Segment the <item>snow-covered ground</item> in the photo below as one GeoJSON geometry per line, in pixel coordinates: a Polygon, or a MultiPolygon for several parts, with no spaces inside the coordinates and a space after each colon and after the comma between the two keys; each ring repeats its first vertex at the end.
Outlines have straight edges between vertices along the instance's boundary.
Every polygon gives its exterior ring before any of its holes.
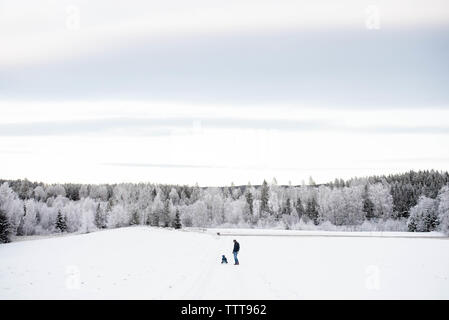
{"type": "Polygon", "coordinates": [[[440,298],[449,299],[449,239],[436,234],[370,234],[330,233],[290,231],[222,229],[178,231],[141,227],[130,227],[86,234],[16,242],[0,245],[0,299],[30,298],[37,299],[110,299],[280,299],[345,298],[364,299],[421,298],[425,299],[440,298]],[[240,266],[220,264],[222,253],[232,262],[232,238],[237,238],[241,245],[240,266]]]}

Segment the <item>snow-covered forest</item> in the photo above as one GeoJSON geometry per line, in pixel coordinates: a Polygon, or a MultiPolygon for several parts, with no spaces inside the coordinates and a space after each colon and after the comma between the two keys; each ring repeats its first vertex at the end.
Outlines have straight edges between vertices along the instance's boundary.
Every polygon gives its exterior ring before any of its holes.
{"type": "Polygon", "coordinates": [[[306,186],[278,185],[276,180],[256,186],[250,184],[246,186],[210,187],[167,185],[150,183],[103,185],[55,184],[34,183],[27,180],[0,181],[0,242],[9,242],[12,236],[37,235],[65,232],[86,233],[106,228],[114,228],[133,225],[146,225],[175,228],[190,227],[213,227],[262,228],[380,231],[441,231],[449,234],[449,176],[447,172],[428,171],[412,172],[402,174],[351,179],[347,181],[339,179],[327,184],[318,185],[311,179],[306,186]]]}

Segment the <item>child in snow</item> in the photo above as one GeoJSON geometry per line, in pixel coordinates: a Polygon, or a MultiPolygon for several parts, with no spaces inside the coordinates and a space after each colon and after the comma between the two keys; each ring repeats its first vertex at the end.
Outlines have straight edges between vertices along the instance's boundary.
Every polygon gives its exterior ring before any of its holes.
{"type": "Polygon", "coordinates": [[[222,255],[222,262],[220,263],[225,264],[229,263],[228,262],[226,257],[224,256],[226,255],[222,255]]]}

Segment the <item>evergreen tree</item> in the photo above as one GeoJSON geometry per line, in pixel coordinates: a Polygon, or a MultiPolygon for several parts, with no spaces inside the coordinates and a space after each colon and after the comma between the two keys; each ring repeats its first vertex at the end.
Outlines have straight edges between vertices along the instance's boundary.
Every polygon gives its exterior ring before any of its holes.
{"type": "Polygon", "coordinates": [[[17,193],[20,199],[25,200],[30,198],[33,192],[33,184],[29,181],[26,179],[22,181],[18,180],[20,181],[20,186],[18,191],[17,189],[17,193]]]}
{"type": "Polygon", "coordinates": [[[363,196],[363,211],[367,220],[372,220],[370,219],[374,218],[374,203],[369,199],[368,190],[368,184],[366,184],[363,196]]]}
{"type": "Polygon", "coordinates": [[[370,220],[374,218],[374,205],[372,201],[367,197],[363,199],[363,211],[367,220],[370,220]]]}
{"type": "Polygon", "coordinates": [[[190,196],[190,202],[193,203],[199,200],[201,196],[201,189],[198,184],[197,182],[193,188],[192,192],[190,196]]]}
{"type": "Polygon", "coordinates": [[[130,224],[133,225],[138,225],[140,221],[138,212],[139,211],[135,208],[132,209],[132,214],[130,224]]]}
{"type": "Polygon", "coordinates": [[[36,212],[35,220],[35,224],[38,225],[40,224],[41,220],[41,215],[39,211],[36,212]]]}
{"type": "Polygon", "coordinates": [[[269,188],[267,183],[266,180],[264,180],[261,189],[261,195],[260,212],[260,216],[263,217],[267,217],[269,213],[270,210],[269,209],[268,203],[269,199],[269,188]]]}
{"type": "Polygon", "coordinates": [[[415,232],[417,231],[417,227],[416,220],[412,218],[410,219],[409,217],[408,226],[407,224],[408,228],[408,231],[411,232],[415,232]]]}
{"type": "Polygon", "coordinates": [[[102,213],[100,203],[97,206],[95,216],[95,223],[96,227],[100,229],[105,228],[106,228],[106,223],[104,215],[102,213]]]}
{"type": "Polygon", "coordinates": [[[281,209],[275,216],[275,220],[278,221],[282,218],[283,215],[290,216],[292,211],[291,202],[290,198],[287,198],[287,199],[284,204],[283,204],[281,209]]]}
{"type": "Polygon", "coordinates": [[[58,213],[56,221],[56,230],[57,228],[60,232],[64,232],[67,231],[67,227],[66,218],[62,215],[61,211],[58,211],[58,213]]]}
{"type": "Polygon", "coordinates": [[[250,216],[253,217],[253,196],[250,190],[248,189],[246,192],[245,196],[247,204],[248,204],[249,212],[250,216]]]}
{"type": "Polygon", "coordinates": [[[182,224],[180,218],[179,209],[176,209],[176,211],[174,223],[173,225],[175,229],[180,229],[182,228],[182,224]]]}
{"type": "Polygon", "coordinates": [[[157,195],[157,191],[156,188],[153,188],[152,193],[151,192],[152,200],[151,198],[152,202],[157,195]]]}
{"type": "Polygon", "coordinates": [[[299,221],[300,220],[305,212],[300,198],[298,196],[295,207],[298,217],[299,221]]]}
{"type": "Polygon", "coordinates": [[[10,242],[10,239],[11,227],[5,212],[1,209],[0,210],[0,243],[6,243],[10,242]]]}
{"type": "Polygon", "coordinates": [[[230,191],[230,195],[233,200],[236,200],[235,195],[235,190],[236,188],[234,182],[231,182],[230,189],[229,187],[230,191]]]}
{"type": "Polygon", "coordinates": [[[309,180],[309,186],[316,186],[316,184],[312,177],[310,175],[309,180]]]}
{"type": "Polygon", "coordinates": [[[170,223],[170,216],[169,218],[170,210],[170,200],[168,199],[164,201],[164,206],[162,214],[162,222],[164,227],[169,227],[170,223]]]}
{"type": "Polygon", "coordinates": [[[153,217],[151,225],[157,227],[159,227],[160,220],[159,213],[160,212],[153,212],[152,219],[153,217]]]}
{"type": "Polygon", "coordinates": [[[438,201],[434,199],[429,198],[425,196],[421,196],[419,200],[417,205],[411,208],[410,215],[407,222],[408,227],[409,231],[424,232],[434,231],[437,227],[439,223],[438,216],[438,201]]]}
{"type": "Polygon", "coordinates": [[[432,231],[436,230],[439,224],[439,222],[437,214],[429,214],[424,217],[424,224],[427,228],[428,231],[432,231]]]}
{"type": "Polygon", "coordinates": [[[316,225],[320,224],[319,223],[318,218],[318,213],[316,201],[314,197],[312,197],[307,203],[306,214],[310,220],[311,219],[314,223],[316,225]]]}
{"type": "Polygon", "coordinates": [[[283,214],[290,215],[291,215],[292,209],[291,205],[291,201],[290,198],[287,198],[285,206],[283,210],[283,214]]]}
{"type": "Polygon", "coordinates": [[[229,187],[224,187],[223,190],[223,195],[224,199],[232,198],[231,197],[231,192],[229,187]]]}
{"type": "Polygon", "coordinates": [[[11,235],[17,235],[56,231],[76,231],[91,227],[95,224],[98,228],[122,226],[140,222],[160,226],[175,226],[175,210],[171,208],[182,207],[184,225],[204,226],[223,223],[236,224],[243,222],[255,223],[266,218],[281,219],[290,226],[296,218],[288,217],[295,206],[298,218],[310,217],[315,224],[328,221],[336,225],[358,225],[366,218],[402,219],[396,223],[401,224],[408,218],[408,225],[411,231],[449,230],[449,205],[440,205],[449,201],[442,202],[439,190],[449,184],[449,173],[430,170],[400,174],[373,176],[367,178],[337,179],[328,185],[317,185],[311,178],[308,186],[303,182],[302,187],[286,186],[278,186],[275,181],[271,184],[264,183],[256,187],[241,187],[233,185],[229,188],[206,188],[153,184],[127,184],[96,186],[70,184],[58,185],[49,185],[22,180],[10,181],[0,180],[0,188],[6,182],[10,187],[3,187],[0,193],[1,206],[10,223],[9,228],[11,235]],[[94,199],[102,199],[101,208],[94,199]],[[368,192],[362,190],[365,185],[369,186],[368,192]],[[55,212],[53,208],[60,208],[62,213],[55,212]],[[66,220],[64,216],[70,217],[70,224],[66,220]],[[85,202],[79,202],[81,195],[85,202]],[[22,208],[26,199],[26,209],[22,208]],[[299,193],[303,199],[296,198],[299,193]],[[312,195],[314,199],[307,201],[312,195]],[[168,197],[170,202],[166,203],[168,197]]]}

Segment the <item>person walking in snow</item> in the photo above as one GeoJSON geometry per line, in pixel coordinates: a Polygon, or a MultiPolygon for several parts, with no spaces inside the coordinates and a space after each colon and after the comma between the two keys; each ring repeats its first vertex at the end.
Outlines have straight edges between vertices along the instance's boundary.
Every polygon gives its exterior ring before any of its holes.
{"type": "Polygon", "coordinates": [[[237,256],[240,249],[240,246],[238,242],[234,239],[233,241],[234,243],[233,252],[235,263],[234,265],[239,265],[239,262],[237,256]]]}

